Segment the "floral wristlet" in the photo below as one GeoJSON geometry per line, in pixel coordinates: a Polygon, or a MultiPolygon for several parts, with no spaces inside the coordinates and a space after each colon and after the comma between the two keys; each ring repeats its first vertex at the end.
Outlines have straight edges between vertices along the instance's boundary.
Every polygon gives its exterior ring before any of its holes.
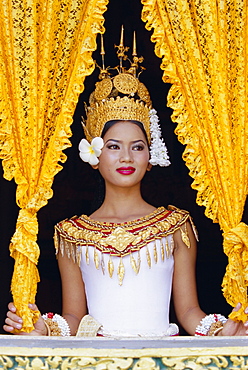
{"type": "Polygon", "coordinates": [[[196,326],[195,336],[214,336],[218,334],[222,329],[224,324],[227,320],[226,317],[223,316],[219,314],[209,314],[211,315],[207,315],[200,321],[200,325],[196,326]]]}
{"type": "Polygon", "coordinates": [[[70,336],[70,328],[66,320],[61,316],[60,315],[49,312],[50,313],[43,314],[42,317],[43,318],[48,331],[48,336],[70,336]]]}

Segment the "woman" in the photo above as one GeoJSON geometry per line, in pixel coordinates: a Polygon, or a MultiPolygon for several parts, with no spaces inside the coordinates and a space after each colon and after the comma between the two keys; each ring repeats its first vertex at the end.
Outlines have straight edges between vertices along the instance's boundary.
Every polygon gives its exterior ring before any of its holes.
{"type": "MultiPolygon", "coordinates": [[[[102,70],[95,91],[91,96],[86,122],[84,126],[86,137],[91,143],[83,139],[79,146],[81,158],[99,171],[105,182],[105,197],[101,206],[89,217],[84,215],[60,222],[56,227],[55,242],[62,282],[63,304],[63,318],[57,315],[49,314],[39,318],[31,335],[77,335],[99,335],[107,337],[131,337],[150,336],[159,337],[178,334],[178,326],[169,323],[169,310],[171,291],[178,320],[187,332],[192,335],[244,335],[248,333],[248,323],[236,323],[219,315],[205,315],[199,306],[196,290],[195,273],[196,249],[196,235],[192,221],[188,213],[173,207],[166,209],[162,207],[156,208],[149,204],[142,198],[140,188],[142,179],[151,166],[156,164],[167,166],[169,162],[165,145],[162,139],[156,111],[152,109],[149,94],[145,86],[135,77],[139,62],[135,56],[130,69],[126,70],[121,66],[116,77],[110,77],[108,71],[102,70]]],[[[22,328],[22,319],[15,314],[16,310],[11,302],[4,327],[7,332],[14,332],[22,328]]],[[[31,305],[30,309],[37,310],[36,305],[31,305]]],[[[235,310],[240,308],[239,303],[235,310]]]]}

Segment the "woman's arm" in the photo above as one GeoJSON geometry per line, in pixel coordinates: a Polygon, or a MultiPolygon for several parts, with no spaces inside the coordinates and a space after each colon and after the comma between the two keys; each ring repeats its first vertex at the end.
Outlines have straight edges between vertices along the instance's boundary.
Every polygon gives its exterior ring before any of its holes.
{"type": "Polygon", "coordinates": [[[87,306],[85,292],[84,284],[79,266],[66,256],[67,255],[62,256],[59,252],[58,257],[58,263],[61,277],[62,285],[62,315],[67,321],[70,327],[71,335],[75,335],[77,331],[78,326],[83,316],[87,314],[87,306]]]}
{"type": "MultiPolygon", "coordinates": [[[[173,297],[176,314],[180,323],[189,334],[194,335],[196,326],[200,324],[201,319],[207,315],[200,309],[197,294],[195,274],[196,252],[196,240],[190,224],[186,224],[188,234],[190,241],[190,248],[187,247],[182,240],[180,230],[174,233],[174,238],[175,246],[174,255],[175,265],[173,281],[173,297]]],[[[248,321],[244,323],[242,322],[235,322],[229,318],[223,327],[223,329],[217,334],[220,336],[233,336],[248,335],[248,321]]],[[[236,311],[241,307],[239,302],[236,307],[232,310],[236,311]]],[[[248,307],[244,310],[248,315],[248,307]]]]}
{"type": "MultiPolygon", "coordinates": [[[[58,261],[62,283],[63,307],[62,314],[69,324],[71,335],[75,335],[79,324],[82,318],[87,312],[84,284],[82,280],[81,272],[79,266],[66,256],[62,257],[60,253],[58,256],[58,261]]],[[[40,317],[34,325],[34,329],[31,333],[21,332],[15,332],[15,329],[22,329],[23,319],[16,315],[16,308],[13,303],[9,303],[8,308],[7,316],[5,320],[5,324],[3,327],[6,332],[23,335],[48,335],[47,328],[42,317],[40,317]]],[[[33,310],[38,310],[37,306],[33,303],[28,306],[33,310]]]]}
{"type": "Polygon", "coordinates": [[[195,272],[195,268],[197,249],[196,240],[190,224],[187,222],[186,224],[188,235],[190,242],[190,248],[187,247],[182,240],[180,230],[177,230],[174,234],[174,244],[175,242],[174,257],[175,263],[173,281],[173,300],[176,314],[180,323],[189,334],[194,335],[196,327],[200,322],[200,321],[206,314],[200,309],[197,294],[195,272]]]}

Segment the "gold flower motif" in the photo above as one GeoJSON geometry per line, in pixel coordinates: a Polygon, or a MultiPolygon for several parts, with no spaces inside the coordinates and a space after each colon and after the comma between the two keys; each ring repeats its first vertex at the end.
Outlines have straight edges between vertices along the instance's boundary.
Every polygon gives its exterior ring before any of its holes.
{"type": "Polygon", "coordinates": [[[112,247],[120,252],[121,252],[126,249],[128,245],[132,243],[134,239],[134,235],[129,232],[125,231],[123,228],[119,227],[117,227],[109,236],[105,238],[100,240],[100,242],[101,244],[106,246],[111,245],[112,247]]]}

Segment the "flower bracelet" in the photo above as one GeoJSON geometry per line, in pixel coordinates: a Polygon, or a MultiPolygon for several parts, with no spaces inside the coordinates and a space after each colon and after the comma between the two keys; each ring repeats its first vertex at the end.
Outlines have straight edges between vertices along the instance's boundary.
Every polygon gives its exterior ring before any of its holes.
{"type": "Polygon", "coordinates": [[[70,328],[66,320],[60,315],[49,312],[50,313],[43,314],[42,317],[47,328],[48,334],[46,335],[51,336],[70,336],[70,328]]]}
{"type": "Polygon", "coordinates": [[[195,336],[214,336],[218,334],[222,329],[224,324],[227,320],[226,317],[223,316],[219,314],[209,314],[211,315],[206,315],[200,322],[200,324],[196,327],[195,336]]]}

